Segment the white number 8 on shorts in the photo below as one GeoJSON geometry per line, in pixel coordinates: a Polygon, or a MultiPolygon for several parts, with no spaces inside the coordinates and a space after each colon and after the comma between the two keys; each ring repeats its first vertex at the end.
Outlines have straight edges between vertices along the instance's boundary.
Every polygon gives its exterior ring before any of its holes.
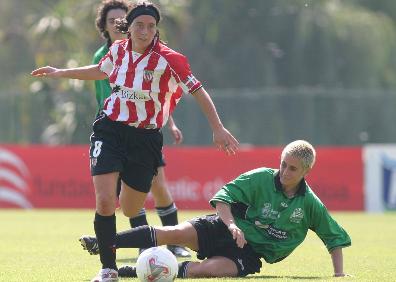
{"type": "Polygon", "coordinates": [[[103,143],[102,141],[95,141],[94,145],[94,149],[92,153],[92,157],[96,158],[100,155],[101,151],[101,147],[103,143]]]}

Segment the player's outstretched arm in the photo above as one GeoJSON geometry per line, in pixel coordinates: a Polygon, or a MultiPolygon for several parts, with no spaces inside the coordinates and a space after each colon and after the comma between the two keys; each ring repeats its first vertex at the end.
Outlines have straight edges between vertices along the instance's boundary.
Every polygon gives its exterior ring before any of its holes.
{"type": "Polygon", "coordinates": [[[216,146],[220,149],[224,151],[229,155],[235,154],[238,148],[239,144],[237,140],[223,125],[218,115],[215,107],[209,95],[203,87],[196,91],[193,95],[198,103],[201,109],[207,118],[213,132],[213,141],[216,146]]]}
{"type": "Polygon", "coordinates": [[[64,78],[84,80],[102,80],[107,78],[106,74],[100,71],[98,65],[90,65],[81,67],[65,69],[60,69],[49,66],[42,67],[32,71],[31,75],[35,77],[43,77],[60,78],[64,78]]]}

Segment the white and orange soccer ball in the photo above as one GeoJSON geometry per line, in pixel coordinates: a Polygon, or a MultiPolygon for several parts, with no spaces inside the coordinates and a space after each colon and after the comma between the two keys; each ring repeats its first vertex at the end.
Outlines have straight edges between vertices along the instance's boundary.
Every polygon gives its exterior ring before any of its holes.
{"type": "Polygon", "coordinates": [[[172,281],[176,278],[178,271],[178,263],[176,257],[167,249],[163,247],[153,247],[143,251],[139,256],[137,260],[136,267],[137,275],[140,281],[145,282],[167,282],[172,281]]]}

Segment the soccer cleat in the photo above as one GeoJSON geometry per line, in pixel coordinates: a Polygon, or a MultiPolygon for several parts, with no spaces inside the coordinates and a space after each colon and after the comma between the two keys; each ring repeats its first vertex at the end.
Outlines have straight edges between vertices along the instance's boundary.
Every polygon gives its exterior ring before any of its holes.
{"type": "Polygon", "coordinates": [[[116,270],[108,268],[104,268],[106,269],[101,269],[97,275],[90,281],[93,282],[117,282],[119,281],[118,277],[118,273],[116,270]]]}
{"type": "Polygon", "coordinates": [[[121,277],[137,277],[136,267],[135,266],[127,265],[123,265],[125,266],[121,266],[118,270],[118,276],[121,277]]]}
{"type": "Polygon", "coordinates": [[[90,255],[95,255],[99,254],[99,248],[96,237],[85,235],[81,237],[80,236],[79,240],[83,249],[88,251],[90,255]]]}
{"type": "Polygon", "coordinates": [[[180,246],[174,245],[168,245],[167,247],[176,257],[185,258],[191,257],[191,255],[189,251],[185,248],[180,246]]]}

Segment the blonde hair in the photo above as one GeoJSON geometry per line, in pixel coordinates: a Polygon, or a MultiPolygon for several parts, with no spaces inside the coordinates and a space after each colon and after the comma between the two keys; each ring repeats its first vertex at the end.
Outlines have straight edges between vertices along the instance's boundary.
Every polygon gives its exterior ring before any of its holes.
{"type": "Polygon", "coordinates": [[[304,168],[312,168],[315,162],[316,156],[316,152],[313,146],[308,142],[304,140],[297,140],[288,144],[283,150],[281,156],[282,160],[285,156],[285,155],[289,155],[297,158],[300,159],[304,168]]]}

